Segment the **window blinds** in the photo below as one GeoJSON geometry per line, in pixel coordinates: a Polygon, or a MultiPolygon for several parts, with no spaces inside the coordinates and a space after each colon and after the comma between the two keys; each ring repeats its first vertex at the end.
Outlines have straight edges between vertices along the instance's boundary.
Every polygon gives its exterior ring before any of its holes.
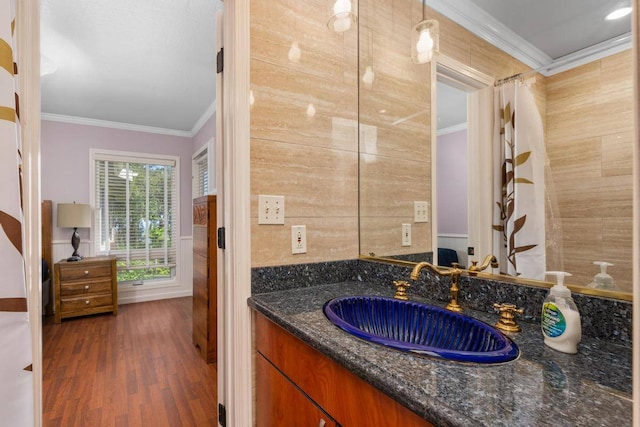
{"type": "Polygon", "coordinates": [[[176,264],[177,228],[177,211],[178,199],[175,161],[160,161],[124,158],[120,160],[113,156],[94,159],[96,201],[94,221],[96,254],[108,254],[118,256],[118,270],[147,270],[142,274],[119,275],[119,280],[128,281],[173,277],[173,271],[176,264]]]}

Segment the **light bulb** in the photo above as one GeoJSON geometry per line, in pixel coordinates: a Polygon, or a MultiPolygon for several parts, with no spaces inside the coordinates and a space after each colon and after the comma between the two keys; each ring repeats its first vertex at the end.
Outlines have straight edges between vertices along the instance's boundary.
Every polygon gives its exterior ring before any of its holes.
{"type": "Polygon", "coordinates": [[[333,6],[333,10],[334,20],[332,24],[332,29],[336,32],[343,32],[349,30],[351,27],[352,21],[351,15],[352,9],[351,0],[336,0],[333,6]]]}
{"type": "Polygon", "coordinates": [[[432,37],[428,28],[425,28],[420,31],[420,34],[418,40],[416,43],[416,49],[417,55],[416,55],[418,63],[425,63],[429,62],[432,58],[433,54],[434,41],[432,37]]]}
{"type": "Polygon", "coordinates": [[[338,18],[342,18],[346,17],[350,14],[352,9],[351,2],[350,0],[337,0],[334,4],[333,9],[334,15],[338,18]]]}
{"type": "Polygon", "coordinates": [[[351,20],[349,16],[342,18],[338,18],[335,20],[334,27],[334,31],[339,32],[343,32],[349,30],[351,26],[351,20]]]}
{"type": "Polygon", "coordinates": [[[429,49],[429,51],[422,53],[418,53],[417,56],[417,61],[419,64],[423,64],[428,62],[432,60],[433,55],[433,51],[429,49]]]}
{"type": "Polygon", "coordinates": [[[632,9],[631,7],[624,7],[613,11],[613,12],[609,13],[605,18],[607,20],[614,20],[619,19],[631,13],[632,9]]]}
{"type": "Polygon", "coordinates": [[[288,57],[290,61],[295,63],[299,62],[301,55],[301,51],[300,49],[297,41],[294,41],[292,44],[290,49],[288,53],[288,57]]]}
{"type": "Polygon", "coordinates": [[[365,72],[363,75],[362,80],[366,85],[370,85],[373,83],[374,77],[374,73],[372,69],[372,66],[368,66],[365,68],[365,72]]]}
{"type": "Polygon", "coordinates": [[[416,49],[418,53],[425,53],[432,50],[434,45],[434,42],[428,29],[423,29],[420,33],[419,38],[416,44],[416,49]]]}

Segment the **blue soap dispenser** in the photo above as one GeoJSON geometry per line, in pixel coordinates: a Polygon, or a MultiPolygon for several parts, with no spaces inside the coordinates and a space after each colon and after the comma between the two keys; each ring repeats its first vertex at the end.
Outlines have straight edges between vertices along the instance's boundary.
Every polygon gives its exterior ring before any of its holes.
{"type": "Polygon", "coordinates": [[[574,301],[571,296],[571,292],[564,284],[564,277],[572,275],[568,273],[559,271],[550,271],[545,274],[556,277],[556,284],[550,290],[543,303],[541,319],[541,325],[545,344],[554,349],[566,353],[573,354],[577,353],[577,346],[581,339],[581,324],[580,315],[574,301]]]}

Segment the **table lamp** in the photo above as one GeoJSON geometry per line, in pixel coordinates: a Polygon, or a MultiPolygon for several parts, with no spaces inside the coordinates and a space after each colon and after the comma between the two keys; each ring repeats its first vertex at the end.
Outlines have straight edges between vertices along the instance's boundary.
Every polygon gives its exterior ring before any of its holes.
{"type": "Polygon", "coordinates": [[[83,258],[79,255],[78,250],[80,243],[80,237],[77,231],[78,228],[87,228],[91,226],[91,206],[88,204],[64,203],[58,203],[57,208],[57,226],[60,228],[73,228],[74,230],[71,240],[71,243],[74,250],[72,256],[67,259],[68,262],[81,260],[83,258]]]}

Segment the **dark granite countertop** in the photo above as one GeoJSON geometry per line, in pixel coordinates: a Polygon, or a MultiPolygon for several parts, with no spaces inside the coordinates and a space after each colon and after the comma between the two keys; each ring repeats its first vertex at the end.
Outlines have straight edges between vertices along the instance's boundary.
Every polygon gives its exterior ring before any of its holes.
{"type": "MultiPolygon", "coordinates": [[[[352,295],[371,295],[392,296],[394,290],[360,282],[345,282],[336,284],[257,294],[249,298],[249,305],[309,345],[323,353],[437,426],[630,426],[632,422],[632,348],[593,339],[583,339],[576,355],[563,354],[544,346],[539,325],[521,322],[523,331],[512,336],[522,352],[516,361],[500,365],[477,365],[437,360],[398,351],[355,338],[331,324],[322,313],[322,305],[331,298],[352,295]]],[[[498,316],[467,310],[465,314],[494,324],[498,316]]]]}

